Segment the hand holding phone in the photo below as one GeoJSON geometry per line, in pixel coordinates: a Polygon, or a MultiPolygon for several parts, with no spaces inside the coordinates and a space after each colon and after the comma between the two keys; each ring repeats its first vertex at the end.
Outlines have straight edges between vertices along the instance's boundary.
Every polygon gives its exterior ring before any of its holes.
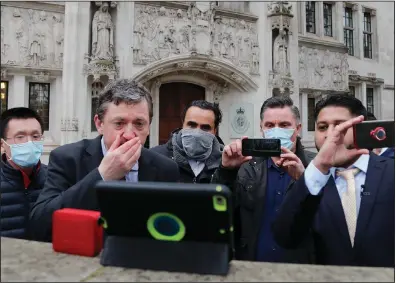
{"type": "Polygon", "coordinates": [[[355,147],[359,149],[367,149],[371,150],[375,148],[395,147],[395,140],[394,136],[395,132],[395,125],[394,121],[390,120],[376,120],[374,121],[364,121],[358,124],[354,125],[353,131],[354,135],[354,139],[355,147]]]}

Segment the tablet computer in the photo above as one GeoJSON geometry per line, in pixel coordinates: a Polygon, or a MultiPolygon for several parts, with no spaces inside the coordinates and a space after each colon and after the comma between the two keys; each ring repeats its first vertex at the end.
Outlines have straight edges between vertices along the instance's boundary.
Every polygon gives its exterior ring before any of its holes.
{"type": "Polygon", "coordinates": [[[233,247],[233,234],[232,217],[233,213],[231,192],[226,186],[213,184],[197,184],[175,183],[147,182],[130,183],[123,181],[101,181],[96,184],[97,197],[101,215],[101,221],[107,235],[144,238],[170,242],[187,241],[221,243],[226,243],[233,247]]]}

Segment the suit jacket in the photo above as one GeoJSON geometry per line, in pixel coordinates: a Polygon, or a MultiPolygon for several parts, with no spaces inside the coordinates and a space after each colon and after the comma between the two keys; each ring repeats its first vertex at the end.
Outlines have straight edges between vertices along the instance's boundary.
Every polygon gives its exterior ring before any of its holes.
{"type": "Polygon", "coordinates": [[[395,149],[393,148],[387,148],[381,155],[381,156],[390,158],[394,159],[395,157],[395,149]]]}
{"type": "Polygon", "coordinates": [[[347,226],[341,202],[333,177],[331,177],[326,185],[317,196],[311,195],[306,187],[304,175],[290,188],[285,198],[273,227],[275,239],[279,245],[290,248],[294,247],[306,237],[311,229],[313,234],[317,264],[336,265],[394,267],[395,235],[395,172],[395,165],[394,160],[370,154],[364,189],[362,193],[360,209],[358,217],[355,238],[355,243],[353,247],[350,242],[347,226]]]}
{"type": "MultiPolygon", "coordinates": [[[[94,186],[98,181],[102,180],[98,168],[103,158],[101,143],[101,135],[96,138],[91,140],[87,139],[74,143],[61,146],[52,151],[49,158],[47,179],[42,192],[38,198],[30,213],[30,219],[32,223],[33,238],[37,240],[51,241],[52,223],[52,215],[54,211],[63,208],[72,208],[90,210],[99,210],[94,186]]],[[[177,182],[179,178],[179,172],[177,164],[171,160],[158,154],[143,148],[139,160],[138,181],[177,182]]]]}

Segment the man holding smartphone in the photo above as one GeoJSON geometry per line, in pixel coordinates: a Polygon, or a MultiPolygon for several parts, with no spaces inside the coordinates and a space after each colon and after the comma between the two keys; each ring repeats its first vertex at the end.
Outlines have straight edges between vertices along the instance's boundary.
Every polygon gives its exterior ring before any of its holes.
{"type": "Polygon", "coordinates": [[[293,180],[298,179],[303,173],[310,159],[308,152],[304,151],[298,135],[301,131],[300,114],[298,109],[289,97],[271,97],[263,103],[260,113],[260,127],[263,138],[280,139],[282,150],[288,158],[287,162],[279,157],[254,157],[242,155],[242,143],[239,139],[224,147],[222,155],[222,162],[220,167],[215,173],[212,179],[212,183],[226,184],[234,193],[236,248],[236,259],[241,260],[275,262],[311,263],[309,241],[302,244],[300,249],[291,251],[280,248],[275,242],[272,235],[271,224],[275,218],[287,188],[293,180]]]}
{"type": "Polygon", "coordinates": [[[295,248],[306,238],[313,234],[316,263],[326,265],[344,265],[394,267],[395,251],[395,167],[394,160],[384,157],[378,156],[366,149],[358,149],[354,148],[353,127],[367,118],[367,111],[358,98],[347,95],[330,95],[317,103],[315,109],[316,128],[315,133],[315,143],[319,152],[300,178],[293,185],[288,191],[273,226],[274,235],[277,242],[285,248],[295,248]]]}

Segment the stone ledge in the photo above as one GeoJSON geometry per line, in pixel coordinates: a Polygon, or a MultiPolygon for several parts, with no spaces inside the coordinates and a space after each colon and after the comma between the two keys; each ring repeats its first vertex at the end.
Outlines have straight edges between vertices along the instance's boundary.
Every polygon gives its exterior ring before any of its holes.
{"type": "Polygon", "coordinates": [[[218,276],[163,272],[144,270],[104,267],[100,265],[99,258],[90,258],[56,253],[52,251],[52,245],[48,243],[33,242],[6,238],[1,238],[1,281],[27,281],[31,282],[46,281],[113,282],[117,281],[140,282],[146,281],[191,282],[240,282],[244,281],[251,282],[302,282],[343,282],[394,282],[394,268],[377,268],[345,267],[310,265],[261,263],[235,261],[231,263],[230,273],[226,276],[218,276]]]}

